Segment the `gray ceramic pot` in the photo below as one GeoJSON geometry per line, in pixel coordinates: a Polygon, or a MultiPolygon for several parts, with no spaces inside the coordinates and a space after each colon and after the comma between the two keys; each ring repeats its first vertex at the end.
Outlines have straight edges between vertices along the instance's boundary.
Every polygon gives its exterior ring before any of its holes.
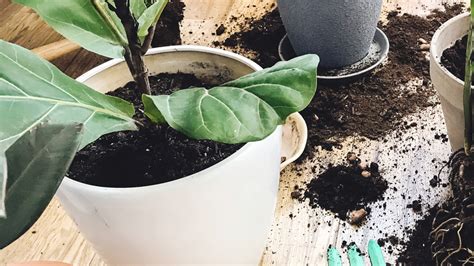
{"type": "Polygon", "coordinates": [[[336,68],[352,64],[362,59],[367,53],[372,42],[381,10],[382,4],[382,0],[278,0],[278,5],[282,19],[295,52],[299,55],[310,53],[315,53],[319,55],[321,60],[320,65],[323,68],[336,68]]]}

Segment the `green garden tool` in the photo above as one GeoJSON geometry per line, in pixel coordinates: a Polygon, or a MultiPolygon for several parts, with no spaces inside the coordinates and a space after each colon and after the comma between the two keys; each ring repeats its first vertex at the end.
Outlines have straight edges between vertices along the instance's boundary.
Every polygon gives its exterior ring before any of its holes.
{"type": "MultiPolygon", "coordinates": [[[[386,265],[381,248],[375,240],[370,240],[368,244],[368,252],[370,260],[372,266],[384,266],[386,265]]],[[[364,266],[364,260],[359,250],[355,244],[350,244],[347,252],[350,266],[364,266]]],[[[328,265],[331,266],[342,266],[342,261],[341,256],[336,248],[330,246],[327,251],[328,265]]]]}

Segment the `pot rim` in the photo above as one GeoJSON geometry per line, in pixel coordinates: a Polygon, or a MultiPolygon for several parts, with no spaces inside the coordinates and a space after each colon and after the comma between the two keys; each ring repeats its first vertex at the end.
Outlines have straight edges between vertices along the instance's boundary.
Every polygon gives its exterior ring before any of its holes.
{"type": "MultiPolygon", "coordinates": [[[[451,79],[455,80],[460,86],[464,86],[464,81],[460,79],[453,74],[447,69],[441,63],[442,52],[449,48],[447,48],[442,51],[441,54],[437,53],[436,49],[437,47],[438,40],[443,32],[446,28],[451,27],[452,24],[457,21],[465,18],[466,17],[470,16],[470,12],[466,12],[461,14],[460,14],[450,19],[441,25],[437,30],[433,36],[431,43],[430,51],[431,57],[434,61],[435,65],[440,69],[451,79]]],[[[457,40],[452,40],[455,41],[457,40]]]]}
{"type": "MultiPolygon", "coordinates": [[[[212,171],[219,167],[224,167],[232,160],[240,156],[257,143],[255,142],[248,142],[238,150],[223,160],[207,168],[187,176],[171,181],[163,183],[151,185],[135,187],[106,187],[89,184],[77,181],[65,176],[62,183],[71,186],[79,186],[83,190],[107,192],[130,192],[140,190],[153,190],[170,188],[173,186],[177,186],[185,182],[198,178],[198,175],[204,175],[208,172],[212,171]]],[[[220,49],[203,46],[193,45],[178,45],[174,46],[170,46],[153,48],[149,49],[146,55],[151,55],[164,53],[183,52],[197,52],[208,53],[233,59],[244,64],[257,71],[263,69],[258,64],[247,58],[238,54],[220,49]]],[[[93,68],[80,76],[76,80],[80,82],[84,82],[95,75],[107,69],[125,61],[124,59],[113,59],[93,68]]],[[[281,126],[280,124],[272,134],[274,134],[281,126]]]]}

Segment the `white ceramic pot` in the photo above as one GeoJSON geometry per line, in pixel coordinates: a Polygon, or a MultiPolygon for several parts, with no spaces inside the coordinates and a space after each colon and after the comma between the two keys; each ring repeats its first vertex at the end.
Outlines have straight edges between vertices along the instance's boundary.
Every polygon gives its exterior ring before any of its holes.
{"type": "Polygon", "coordinates": [[[441,63],[441,58],[444,50],[453,46],[455,42],[467,34],[469,27],[469,13],[464,13],[449,20],[440,27],[434,35],[431,44],[430,57],[430,73],[431,79],[441,101],[444,116],[447,128],[449,138],[452,150],[454,151],[462,148],[464,143],[464,125],[463,102],[463,93],[464,81],[457,78],[444,67],[441,63]]]}
{"type": "MultiPolygon", "coordinates": [[[[267,236],[273,219],[279,182],[281,137],[282,137],[281,125],[273,134],[261,141],[247,144],[228,158],[205,170],[175,181],[151,186],[132,188],[112,188],[93,186],[65,178],[57,194],[66,211],[77,224],[81,232],[108,264],[258,264],[265,246],[267,236]]],[[[250,60],[235,54],[217,49],[194,46],[176,46],[151,49],[146,57],[146,63],[152,74],[163,72],[178,72],[193,73],[197,76],[220,81],[239,77],[262,68],[250,60]]],[[[91,70],[77,79],[102,93],[123,85],[132,79],[123,60],[112,60],[91,70]]]]}

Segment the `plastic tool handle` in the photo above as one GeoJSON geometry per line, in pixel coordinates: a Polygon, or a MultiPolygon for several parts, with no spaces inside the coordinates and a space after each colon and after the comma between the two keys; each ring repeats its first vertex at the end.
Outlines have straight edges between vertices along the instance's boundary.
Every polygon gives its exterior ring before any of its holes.
{"type": "Polygon", "coordinates": [[[349,246],[348,252],[348,256],[350,264],[350,266],[365,266],[364,263],[364,261],[358,250],[357,246],[354,244],[353,244],[349,246]]]}
{"type": "Polygon", "coordinates": [[[336,248],[330,247],[327,252],[328,262],[328,266],[342,266],[342,262],[341,257],[336,248]]]}
{"type": "Polygon", "coordinates": [[[375,240],[369,240],[368,247],[368,251],[371,263],[372,266],[384,266],[386,265],[381,248],[380,247],[375,240]]]}

